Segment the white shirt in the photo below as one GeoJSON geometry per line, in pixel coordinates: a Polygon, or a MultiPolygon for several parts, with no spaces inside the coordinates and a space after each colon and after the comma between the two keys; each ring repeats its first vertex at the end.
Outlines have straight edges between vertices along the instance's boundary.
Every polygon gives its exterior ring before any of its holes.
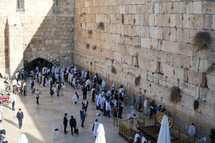
{"type": "Polygon", "coordinates": [[[144,102],[144,107],[147,107],[148,101],[146,98],[144,102]]]}
{"type": "Polygon", "coordinates": [[[106,84],[105,80],[102,80],[102,87],[105,87],[106,85],[106,84]]]}
{"type": "Polygon", "coordinates": [[[142,143],[146,142],[147,143],[147,141],[145,137],[143,135],[142,138],[142,143]]]}
{"type": "Polygon", "coordinates": [[[90,80],[88,79],[86,82],[86,86],[91,84],[90,80]]]}
{"type": "Polygon", "coordinates": [[[137,141],[137,138],[141,136],[137,133],[135,134],[134,143],[138,142],[137,141]]]}
{"type": "Polygon", "coordinates": [[[109,103],[107,101],[106,103],[106,111],[111,110],[111,107],[109,103]]]}
{"type": "Polygon", "coordinates": [[[190,135],[194,136],[196,134],[196,130],[194,125],[190,125],[188,132],[190,135]]]}
{"type": "Polygon", "coordinates": [[[15,78],[12,82],[13,86],[17,84],[17,80],[15,78]]]}
{"type": "Polygon", "coordinates": [[[15,101],[16,101],[16,99],[15,94],[14,96],[12,92],[10,98],[12,102],[15,101]]]}

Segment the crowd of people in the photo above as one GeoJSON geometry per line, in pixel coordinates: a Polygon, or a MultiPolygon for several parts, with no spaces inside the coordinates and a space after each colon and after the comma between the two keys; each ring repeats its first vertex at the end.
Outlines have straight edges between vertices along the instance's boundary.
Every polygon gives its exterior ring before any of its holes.
{"type": "MultiPolygon", "coordinates": [[[[44,66],[41,70],[38,66],[34,68],[36,70],[31,70],[28,77],[27,72],[23,69],[15,74],[15,78],[12,82],[13,88],[13,94],[11,93],[12,106],[12,110],[15,110],[15,103],[16,99],[14,95],[20,88],[20,91],[25,97],[27,94],[27,80],[29,76],[29,93],[35,95],[36,99],[36,104],[39,105],[39,96],[42,92],[34,87],[36,82],[42,87],[49,87],[51,97],[54,95],[59,96],[63,95],[63,90],[66,86],[65,82],[67,82],[72,88],[77,89],[81,89],[83,94],[82,104],[82,108],[80,109],[80,113],[81,127],[85,127],[84,124],[87,114],[87,110],[89,102],[88,99],[91,98],[91,102],[94,102],[96,111],[95,116],[95,121],[93,125],[92,131],[94,136],[97,137],[97,130],[101,121],[102,123],[101,117],[102,115],[107,118],[113,118],[113,126],[118,126],[118,118],[122,119],[122,115],[125,104],[124,102],[126,97],[125,90],[122,85],[117,89],[114,83],[109,89],[105,80],[100,77],[97,73],[93,75],[88,71],[81,70],[83,71],[78,70],[76,66],[72,65],[70,66],[61,68],[56,66],[53,66],[50,68],[44,66]],[[90,93],[90,97],[88,97],[88,93],[90,93]],[[21,88],[16,87],[22,87],[21,88]]],[[[156,100],[152,100],[148,106],[149,99],[145,98],[143,94],[139,94],[138,101],[139,105],[138,110],[139,112],[143,112],[145,116],[153,116],[157,111],[166,112],[165,105],[163,108],[162,105],[156,106],[155,101],[156,100]]],[[[66,134],[68,133],[67,128],[68,122],[71,128],[71,134],[73,135],[74,133],[78,134],[78,129],[75,117],[72,114],[70,120],[67,119],[67,113],[65,113],[63,118],[64,132],[66,134]]],[[[23,113],[20,108],[17,114],[18,124],[20,129],[22,126],[22,121],[24,117],[23,113]]],[[[74,104],[79,104],[80,97],[76,91],[72,98],[74,104]]],[[[139,131],[135,137],[134,142],[138,142],[140,134],[139,131]]]]}
{"type": "MultiPolygon", "coordinates": [[[[42,89],[47,86],[50,90],[50,95],[51,97],[55,95],[59,97],[63,95],[63,89],[67,87],[65,82],[68,82],[69,86],[71,85],[72,88],[81,90],[83,94],[83,98],[80,104],[83,106],[80,110],[80,115],[81,127],[85,127],[84,123],[87,115],[87,110],[89,102],[94,102],[96,111],[95,114],[95,122],[92,129],[94,137],[98,136],[97,135],[97,130],[99,126],[102,122],[101,117],[102,116],[109,118],[113,118],[113,125],[118,127],[118,118],[122,119],[122,115],[124,106],[125,91],[122,84],[117,90],[114,83],[108,90],[107,86],[106,81],[100,77],[97,73],[94,76],[88,71],[81,70],[83,71],[78,70],[76,66],[72,65],[68,67],[61,67],[53,66],[49,68],[45,66],[40,69],[37,65],[34,70],[32,70],[28,73],[23,69],[15,73],[15,77],[12,81],[12,93],[10,93],[10,98],[12,102],[12,110],[15,110],[15,106],[16,96],[17,93],[21,95],[28,96],[26,94],[35,95],[37,105],[40,106],[39,100],[40,94],[43,94],[42,89]],[[36,88],[35,87],[36,82],[41,88],[36,88]],[[27,91],[27,87],[29,87],[28,92],[27,91]],[[29,83],[29,86],[26,84],[29,83]],[[91,98],[91,101],[88,100],[91,98]]],[[[71,128],[71,134],[73,135],[74,133],[78,134],[78,129],[75,117],[72,114],[70,120],[67,119],[67,113],[65,113],[63,121],[64,129],[64,133],[67,134],[67,125],[69,124],[71,128]]],[[[18,126],[20,130],[22,127],[22,123],[24,116],[24,114],[20,108],[19,109],[16,116],[18,120],[18,126]]],[[[79,104],[79,103],[80,97],[76,91],[72,98],[74,104],[79,104]]]]}

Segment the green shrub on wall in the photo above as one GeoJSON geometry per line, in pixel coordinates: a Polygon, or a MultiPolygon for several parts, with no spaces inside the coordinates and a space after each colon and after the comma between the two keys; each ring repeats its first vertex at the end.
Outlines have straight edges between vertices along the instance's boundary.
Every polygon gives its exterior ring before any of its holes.
{"type": "Polygon", "coordinates": [[[171,91],[170,96],[170,101],[174,102],[175,103],[179,102],[181,98],[180,89],[178,87],[174,86],[169,90],[171,91]]]}
{"type": "Polygon", "coordinates": [[[105,29],[103,21],[102,23],[101,21],[97,27],[97,29],[102,30],[104,30],[105,29]]]}
{"type": "Polygon", "coordinates": [[[137,77],[136,77],[134,82],[136,86],[140,85],[140,83],[141,77],[139,76],[137,77]]]}
{"type": "Polygon", "coordinates": [[[213,41],[211,36],[209,32],[198,32],[194,37],[193,42],[194,40],[194,44],[196,47],[197,48],[196,51],[197,52],[201,50],[207,49],[208,48],[210,44],[212,44],[213,41]]]}
{"type": "Polygon", "coordinates": [[[116,74],[116,68],[113,66],[112,65],[111,72],[115,74],[116,74]]]}
{"type": "Polygon", "coordinates": [[[194,110],[197,110],[199,106],[199,101],[197,100],[195,100],[193,104],[194,110]]]}

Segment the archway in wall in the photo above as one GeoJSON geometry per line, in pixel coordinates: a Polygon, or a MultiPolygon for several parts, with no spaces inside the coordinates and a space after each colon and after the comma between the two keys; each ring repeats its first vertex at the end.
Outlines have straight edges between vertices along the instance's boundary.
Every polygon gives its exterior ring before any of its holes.
{"type": "Polygon", "coordinates": [[[38,58],[34,60],[24,66],[24,68],[27,72],[28,74],[31,70],[35,70],[35,66],[36,68],[38,66],[41,72],[42,67],[46,66],[46,67],[50,68],[54,65],[52,63],[46,60],[41,58],[38,58]]]}

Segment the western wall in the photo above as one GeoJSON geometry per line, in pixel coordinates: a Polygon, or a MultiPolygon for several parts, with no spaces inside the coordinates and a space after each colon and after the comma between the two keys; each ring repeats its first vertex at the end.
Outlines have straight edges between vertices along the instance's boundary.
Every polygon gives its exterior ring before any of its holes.
{"type": "Polygon", "coordinates": [[[1,55],[0,60],[1,61],[0,68],[0,73],[7,73],[13,76],[15,71],[23,68],[25,63],[25,65],[38,58],[42,58],[50,62],[57,60],[62,63],[72,63],[72,54],[74,42],[74,16],[75,0],[40,0],[35,1],[23,0],[0,0],[0,45],[1,49],[0,54],[1,55]],[[24,1],[24,9],[19,10],[17,9],[18,1],[24,1]],[[57,7],[53,4],[57,1],[59,2],[57,7]]]}
{"type": "Polygon", "coordinates": [[[74,58],[74,63],[79,66],[94,73],[99,73],[104,79],[110,83],[115,83],[124,85],[130,100],[137,99],[140,92],[151,100],[155,98],[157,105],[162,104],[169,111],[174,118],[175,124],[186,130],[192,122],[196,124],[198,137],[208,136],[211,128],[215,128],[215,111],[215,96],[214,88],[215,90],[214,51],[215,46],[214,41],[215,35],[215,2],[203,0],[109,0],[76,0],[76,8],[75,12],[76,26],[74,58]],[[172,87],[180,90],[180,101],[176,102],[169,101],[172,87]],[[194,101],[199,103],[198,109],[194,110],[194,101]]]}

